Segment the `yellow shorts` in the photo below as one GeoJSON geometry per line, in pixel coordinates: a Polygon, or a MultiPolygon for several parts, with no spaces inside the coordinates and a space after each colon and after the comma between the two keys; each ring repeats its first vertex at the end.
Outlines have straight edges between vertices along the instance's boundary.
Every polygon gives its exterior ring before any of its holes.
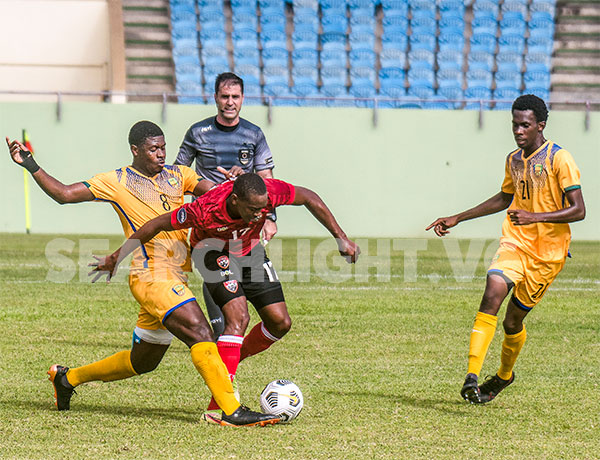
{"type": "Polygon", "coordinates": [[[135,275],[130,275],[129,280],[129,286],[132,293],[135,298],[140,305],[140,309],[136,326],[140,328],[149,330],[164,329],[163,322],[174,310],[187,303],[196,299],[187,285],[187,278],[184,274],[178,279],[154,281],[141,281],[139,277],[135,275]]]}
{"type": "Polygon", "coordinates": [[[555,262],[542,262],[528,255],[517,247],[509,243],[501,243],[500,247],[496,253],[488,270],[488,275],[497,274],[514,284],[513,297],[517,306],[527,311],[532,309],[541,299],[550,285],[564,266],[565,261],[555,262]]]}

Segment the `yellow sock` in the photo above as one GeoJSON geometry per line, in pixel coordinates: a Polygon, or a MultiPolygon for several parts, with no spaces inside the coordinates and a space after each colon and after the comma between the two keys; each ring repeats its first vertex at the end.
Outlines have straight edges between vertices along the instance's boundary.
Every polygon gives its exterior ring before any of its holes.
{"type": "Polygon", "coordinates": [[[131,377],[137,374],[132,366],[130,358],[130,350],[125,350],[104,359],[81,367],[70,369],[66,375],[68,381],[72,386],[77,386],[83,383],[96,380],[101,380],[105,382],[119,380],[131,377]]]}
{"type": "Polygon", "coordinates": [[[502,345],[501,364],[497,374],[501,379],[506,380],[510,379],[512,375],[512,371],[517,358],[526,340],[527,334],[525,327],[523,325],[523,329],[519,333],[511,335],[505,334],[504,340],[502,345]]]}
{"type": "Polygon", "coordinates": [[[490,344],[494,336],[497,323],[497,316],[487,314],[479,311],[476,316],[470,338],[469,356],[468,363],[468,373],[479,375],[490,344]]]}
{"type": "Polygon", "coordinates": [[[225,365],[220,357],[216,344],[212,342],[199,342],[192,346],[190,350],[193,363],[196,368],[203,378],[220,408],[228,415],[234,412],[240,405],[234,394],[233,386],[229,377],[229,374],[225,365]]]}

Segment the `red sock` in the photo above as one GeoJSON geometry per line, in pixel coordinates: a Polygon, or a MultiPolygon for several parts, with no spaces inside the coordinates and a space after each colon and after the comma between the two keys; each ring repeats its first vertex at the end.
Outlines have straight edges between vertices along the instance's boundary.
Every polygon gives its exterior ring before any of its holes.
{"type": "Polygon", "coordinates": [[[261,352],[269,348],[273,343],[279,339],[268,332],[263,323],[262,322],[255,325],[251,331],[245,336],[241,349],[240,360],[241,361],[248,357],[261,352]]]}
{"type": "MultiPolygon", "coordinates": [[[[242,336],[230,335],[221,335],[218,339],[217,344],[217,348],[222,359],[227,368],[231,381],[234,379],[240,359],[240,350],[242,346],[243,338],[242,336]]],[[[218,410],[219,406],[212,397],[207,410],[218,410]]]]}

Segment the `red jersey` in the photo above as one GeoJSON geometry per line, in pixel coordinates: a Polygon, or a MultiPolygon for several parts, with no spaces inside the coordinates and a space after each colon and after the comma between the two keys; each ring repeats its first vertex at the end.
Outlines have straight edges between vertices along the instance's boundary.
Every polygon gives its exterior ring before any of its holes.
{"type": "Polygon", "coordinates": [[[173,211],[171,215],[171,223],[174,229],[192,228],[190,239],[191,247],[195,248],[198,243],[208,239],[215,239],[223,241],[225,245],[222,250],[228,251],[235,256],[245,256],[260,242],[260,232],[264,224],[267,213],[279,206],[293,203],[295,196],[295,189],[293,185],[277,179],[265,179],[268,196],[268,202],[267,207],[263,209],[261,217],[258,221],[247,223],[241,219],[232,219],[229,215],[226,208],[226,200],[231,193],[234,184],[231,180],[214,188],[191,203],[187,203],[173,211]]]}

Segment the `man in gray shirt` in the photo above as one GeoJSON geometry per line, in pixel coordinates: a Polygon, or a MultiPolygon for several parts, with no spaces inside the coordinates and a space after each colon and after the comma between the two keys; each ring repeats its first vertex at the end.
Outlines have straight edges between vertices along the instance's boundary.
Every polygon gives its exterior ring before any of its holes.
{"type": "MultiPolygon", "coordinates": [[[[240,117],[240,113],[244,98],[242,79],[233,73],[227,72],[217,76],[215,83],[215,92],[214,97],[217,108],[217,115],[207,118],[192,125],[186,133],[174,164],[190,166],[196,161],[195,169],[199,176],[218,184],[228,179],[216,168],[221,167],[228,171],[236,165],[246,172],[254,172],[265,178],[272,178],[274,165],[272,155],[263,132],[259,127],[240,117]]],[[[221,310],[210,297],[205,285],[203,293],[215,338],[222,334],[224,327],[224,320],[221,310]]],[[[268,214],[262,232],[263,241],[268,241],[277,233],[276,214],[268,214]]]]}

